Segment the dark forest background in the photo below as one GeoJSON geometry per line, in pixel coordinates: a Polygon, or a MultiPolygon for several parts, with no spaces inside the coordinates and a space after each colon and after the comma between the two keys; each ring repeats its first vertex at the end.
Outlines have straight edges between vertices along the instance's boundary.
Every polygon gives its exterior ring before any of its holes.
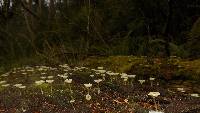
{"type": "Polygon", "coordinates": [[[46,59],[46,61],[56,63],[71,58],[80,58],[96,55],[125,55],[144,56],[159,57],[178,56],[184,58],[199,58],[200,54],[200,0],[45,0],[0,0],[0,65],[7,65],[16,62],[25,62],[31,59],[32,62],[40,61],[40,59],[46,59]]]}

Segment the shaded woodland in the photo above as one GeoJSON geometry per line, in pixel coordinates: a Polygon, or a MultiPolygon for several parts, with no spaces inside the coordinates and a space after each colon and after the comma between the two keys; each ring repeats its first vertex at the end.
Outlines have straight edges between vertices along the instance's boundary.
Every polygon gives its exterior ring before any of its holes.
{"type": "Polygon", "coordinates": [[[1,0],[0,7],[0,65],[6,65],[21,59],[45,59],[51,62],[59,62],[68,59],[68,57],[78,57],[97,55],[123,55],[146,56],[160,57],[177,56],[184,58],[199,58],[200,26],[200,1],[196,0],[147,0],[149,1],[141,0],[62,0],[1,0]]]}
{"type": "Polygon", "coordinates": [[[200,0],[0,0],[0,112],[3,113],[200,113],[200,0]]]}

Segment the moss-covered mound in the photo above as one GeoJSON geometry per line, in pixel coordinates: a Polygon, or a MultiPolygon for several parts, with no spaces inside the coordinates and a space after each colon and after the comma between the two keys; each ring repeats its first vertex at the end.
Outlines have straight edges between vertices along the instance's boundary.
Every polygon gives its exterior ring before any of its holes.
{"type": "Polygon", "coordinates": [[[136,74],[140,76],[138,77],[145,78],[150,76],[154,76],[166,79],[166,80],[175,79],[185,79],[196,80],[200,80],[200,59],[191,61],[173,56],[168,59],[158,58],[151,58],[143,56],[144,57],[126,56],[110,56],[108,57],[91,57],[86,59],[81,63],[85,66],[92,67],[90,68],[95,68],[101,66],[102,66],[109,70],[119,72],[123,72],[131,74],[136,74]]]}

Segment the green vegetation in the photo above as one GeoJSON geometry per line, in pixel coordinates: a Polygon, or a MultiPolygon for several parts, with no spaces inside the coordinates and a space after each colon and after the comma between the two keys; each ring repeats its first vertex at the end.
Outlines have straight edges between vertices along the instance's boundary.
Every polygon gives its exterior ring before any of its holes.
{"type": "Polygon", "coordinates": [[[183,0],[179,1],[167,0],[151,0],[147,1],[135,0],[104,0],[100,1],[88,0],[63,0],[58,1],[50,0],[48,4],[45,0],[32,0],[28,1],[18,0],[3,0],[0,6],[0,65],[4,67],[15,63],[20,65],[22,60],[26,64],[26,59],[31,59],[35,62],[41,62],[52,64],[58,64],[64,61],[72,62],[73,61],[80,60],[88,56],[108,55],[123,55],[146,56],[163,57],[175,55],[182,58],[199,58],[199,12],[199,1],[192,0],[190,1],[183,0]]]}
{"type": "MultiPolygon", "coordinates": [[[[164,82],[159,78],[152,75],[150,77],[141,78],[141,75],[131,75],[135,73],[128,74],[109,71],[103,67],[90,68],[88,67],[70,67],[66,64],[57,66],[56,64],[54,67],[46,66],[28,66],[15,68],[0,76],[0,101],[1,109],[2,112],[11,112],[16,113],[31,112],[52,113],[56,112],[60,113],[65,112],[82,112],[86,113],[99,112],[127,112],[150,113],[151,110],[163,112],[178,113],[194,111],[198,111],[200,107],[199,104],[199,86],[200,85],[188,82],[182,85],[178,84],[171,84],[167,82],[164,82]],[[179,104],[183,104],[184,106],[179,107],[179,104]],[[194,86],[187,86],[189,85],[196,85],[194,86]]],[[[112,57],[111,59],[125,59],[125,57],[118,57],[116,58],[112,57]]],[[[131,58],[136,59],[136,56],[131,58]]]]}
{"type": "Polygon", "coordinates": [[[191,61],[179,58],[174,56],[175,57],[171,57],[168,59],[167,60],[162,58],[150,58],[143,56],[144,57],[126,56],[111,56],[109,57],[92,57],[87,59],[82,62],[84,66],[87,66],[95,68],[99,66],[103,66],[112,71],[114,71],[126,73],[133,73],[141,76],[144,77],[154,76],[159,77],[166,79],[183,79],[200,80],[200,62],[199,60],[195,60],[191,61]]]}
{"type": "Polygon", "coordinates": [[[200,0],[0,0],[0,112],[5,113],[97,113],[101,112],[112,113],[118,112],[127,113],[155,113],[154,109],[159,113],[198,113],[200,110],[200,101],[199,97],[200,91],[200,12],[200,0]]]}

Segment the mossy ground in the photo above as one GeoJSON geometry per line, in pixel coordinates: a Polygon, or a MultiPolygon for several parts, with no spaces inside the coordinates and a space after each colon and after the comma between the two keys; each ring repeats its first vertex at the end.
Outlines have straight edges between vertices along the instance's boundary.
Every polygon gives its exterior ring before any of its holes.
{"type": "Polygon", "coordinates": [[[72,94],[69,88],[69,84],[64,83],[64,79],[56,75],[66,73],[66,70],[58,66],[55,66],[50,69],[48,67],[47,71],[39,70],[40,67],[36,66],[32,66],[33,71],[28,71],[27,66],[19,68],[11,69],[7,74],[7,76],[0,76],[1,81],[5,80],[11,86],[3,87],[1,83],[0,92],[0,112],[3,113],[60,113],[100,113],[102,112],[115,113],[119,112],[126,113],[130,112],[135,113],[148,113],[149,110],[155,110],[155,105],[152,98],[148,96],[148,93],[152,91],[157,91],[162,94],[155,100],[158,104],[158,109],[167,113],[198,113],[200,110],[200,98],[192,97],[189,94],[196,93],[200,93],[199,80],[199,72],[200,60],[195,60],[191,61],[173,57],[169,59],[153,58],[129,56],[112,56],[108,57],[97,57],[87,58],[78,65],[89,67],[77,71],[71,70],[67,70],[68,78],[74,79],[71,85],[73,92],[72,94]],[[132,74],[136,74],[136,78],[133,80],[129,80],[125,83],[119,75],[113,78],[107,74],[105,78],[106,80],[100,83],[101,94],[97,93],[97,85],[94,81],[94,79],[103,79],[101,75],[96,74],[90,69],[95,69],[101,66],[108,71],[110,70],[115,72],[132,74]],[[52,84],[45,83],[39,86],[35,84],[35,81],[41,80],[41,76],[45,77],[52,76],[54,81],[52,84]],[[88,91],[84,86],[85,83],[92,83],[93,85],[90,91],[92,98],[89,102],[84,98],[88,91]],[[149,76],[157,78],[152,87],[150,86],[149,76]],[[19,84],[20,83],[27,87],[24,89],[17,88],[12,85],[19,84]],[[140,79],[146,79],[146,82],[141,85],[137,80],[140,79]],[[177,91],[177,88],[184,88],[186,92],[182,93],[177,91]],[[75,99],[75,103],[70,103],[71,99],[75,99]],[[90,77],[91,73],[95,75],[95,78],[90,77]],[[55,70],[52,68],[58,68],[55,70]]]}
{"type": "Polygon", "coordinates": [[[142,75],[140,76],[143,77],[148,76],[146,77],[152,76],[161,77],[165,79],[191,79],[197,81],[199,81],[200,79],[200,59],[194,60],[189,60],[183,59],[173,56],[167,59],[163,58],[151,58],[143,56],[144,57],[126,56],[110,56],[108,57],[92,57],[85,60],[81,63],[85,66],[91,67],[95,68],[99,66],[103,66],[107,69],[112,71],[128,73],[133,73],[138,75],[142,75]]]}

